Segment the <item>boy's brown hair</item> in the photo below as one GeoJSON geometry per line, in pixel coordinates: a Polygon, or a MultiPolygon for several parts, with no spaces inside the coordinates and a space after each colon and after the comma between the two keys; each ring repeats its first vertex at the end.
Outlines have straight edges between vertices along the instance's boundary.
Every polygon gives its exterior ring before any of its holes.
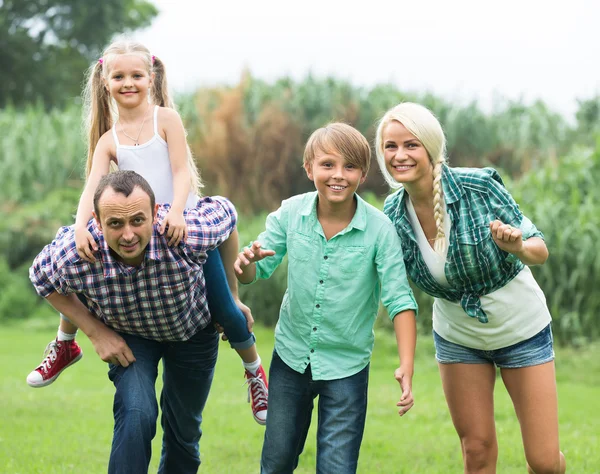
{"type": "Polygon", "coordinates": [[[305,167],[312,164],[318,151],[325,153],[339,155],[349,163],[362,170],[366,177],[370,166],[371,156],[371,150],[368,142],[364,136],[357,130],[353,127],[344,123],[330,123],[324,127],[317,129],[312,133],[307,142],[304,153],[303,162],[305,167]]]}

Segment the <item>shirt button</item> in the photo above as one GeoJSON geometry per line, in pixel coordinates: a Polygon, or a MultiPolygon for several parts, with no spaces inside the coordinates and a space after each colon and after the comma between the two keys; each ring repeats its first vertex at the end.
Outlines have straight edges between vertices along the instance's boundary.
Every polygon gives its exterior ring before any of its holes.
{"type": "Polygon", "coordinates": [[[324,256],[324,259],[327,260],[328,258],[328,256],[324,256]]]}
{"type": "Polygon", "coordinates": [[[323,284],[323,280],[320,280],[319,283],[322,284],[323,284]]]}
{"type": "Polygon", "coordinates": [[[314,349],[311,349],[310,352],[313,353],[314,353],[314,349]]]}
{"type": "Polygon", "coordinates": [[[316,304],[316,308],[320,308],[320,304],[316,304]]]}

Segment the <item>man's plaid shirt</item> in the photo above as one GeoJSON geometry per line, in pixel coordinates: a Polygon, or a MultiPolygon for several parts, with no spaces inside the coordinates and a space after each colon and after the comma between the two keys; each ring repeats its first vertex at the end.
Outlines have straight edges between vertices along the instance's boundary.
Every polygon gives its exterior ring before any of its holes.
{"type": "Polygon", "coordinates": [[[432,296],[460,303],[467,314],[483,323],[488,321],[487,316],[481,305],[480,297],[503,287],[523,269],[524,265],[517,257],[501,250],[492,239],[489,224],[496,219],[522,230],[524,240],[533,237],[543,237],[530,220],[524,216],[515,202],[504,186],[499,174],[493,168],[452,168],[444,166],[442,174],[442,187],[451,227],[445,272],[450,288],[441,286],[432,276],[422,256],[413,230],[408,219],[406,204],[406,194],[403,187],[387,198],[384,205],[384,212],[393,222],[401,239],[406,269],[409,277],[420,289],[432,296]]]}
{"type": "MultiPolygon", "coordinates": [[[[235,227],[237,218],[234,206],[227,199],[206,197],[198,200],[197,208],[185,210],[184,214],[188,229],[188,236],[185,242],[173,247],[168,246],[166,236],[159,235],[156,224],[147,248],[144,261],[140,266],[128,266],[114,258],[100,231],[93,220],[89,222],[88,228],[98,244],[99,254],[95,263],[89,263],[80,258],[76,250],[73,226],[62,227],[53,242],[45,247],[35,259],[29,272],[31,280],[39,296],[46,297],[55,292],[62,294],[79,293],[86,297],[88,310],[109,327],[119,332],[131,334],[158,341],[185,341],[211,322],[206,300],[205,283],[202,266],[206,259],[206,251],[215,248],[226,240],[235,227]]],[[[159,223],[169,210],[169,205],[161,205],[158,212],[159,223]]]]}

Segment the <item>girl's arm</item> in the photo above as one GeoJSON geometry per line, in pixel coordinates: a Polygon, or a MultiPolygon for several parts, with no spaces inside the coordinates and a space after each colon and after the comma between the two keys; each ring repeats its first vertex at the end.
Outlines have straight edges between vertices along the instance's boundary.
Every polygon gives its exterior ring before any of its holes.
{"type": "Polygon", "coordinates": [[[191,184],[191,173],[188,162],[188,150],[184,127],[181,119],[179,115],[175,110],[168,108],[159,108],[160,120],[162,124],[169,150],[169,158],[171,166],[173,178],[173,201],[171,204],[171,208],[160,227],[160,232],[163,233],[168,224],[169,229],[167,233],[169,240],[169,245],[178,245],[181,240],[185,240],[187,236],[187,227],[183,218],[183,212],[190,192],[191,184]]]}
{"type": "Polygon", "coordinates": [[[93,206],[93,198],[100,179],[109,172],[111,158],[112,154],[111,149],[112,140],[109,133],[102,135],[94,152],[91,170],[84,187],[79,203],[76,216],[75,227],[75,239],[77,251],[80,257],[90,262],[95,262],[95,258],[93,252],[97,250],[97,246],[95,241],[87,228],[87,224],[92,216],[93,206]]]}

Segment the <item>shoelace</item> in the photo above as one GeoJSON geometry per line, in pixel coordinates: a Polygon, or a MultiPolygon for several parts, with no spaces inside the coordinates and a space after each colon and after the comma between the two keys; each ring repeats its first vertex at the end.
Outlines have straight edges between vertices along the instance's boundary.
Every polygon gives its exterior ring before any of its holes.
{"type": "Polygon", "coordinates": [[[56,352],[57,342],[52,340],[47,346],[44,352],[44,359],[40,366],[41,369],[46,373],[48,373],[49,368],[51,364],[56,360],[57,356],[57,350],[56,352]]]}
{"type": "Polygon", "coordinates": [[[253,402],[255,407],[263,406],[266,405],[267,399],[267,389],[265,384],[261,377],[257,375],[258,376],[252,376],[247,378],[245,382],[248,386],[248,397],[247,401],[250,402],[250,395],[252,391],[253,402]]]}

